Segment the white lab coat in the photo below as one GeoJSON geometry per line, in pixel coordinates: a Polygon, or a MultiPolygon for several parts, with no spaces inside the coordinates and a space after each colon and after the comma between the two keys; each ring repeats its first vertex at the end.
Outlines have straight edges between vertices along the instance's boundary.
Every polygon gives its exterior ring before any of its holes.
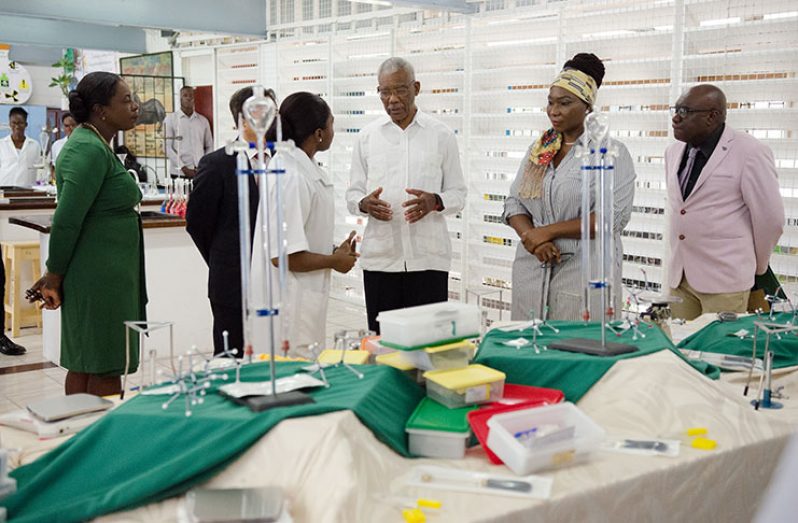
{"type": "MultiPolygon", "coordinates": [[[[269,163],[269,169],[283,168],[286,172],[280,175],[284,225],[282,241],[286,248],[286,255],[304,251],[328,255],[334,251],[334,189],[327,173],[297,147],[289,151],[278,153],[269,163]]],[[[331,268],[301,273],[287,271],[279,314],[276,318],[278,326],[276,340],[288,339],[291,349],[290,355],[308,356],[307,347],[315,342],[323,345],[325,339],[327,306],[330,288],[331,268]]],[[[266,266],[271,276],[272,296],[278,296],[279,270],[273,266],[265,255],[268,248],[273,259],[278,256],[275,176],[269,175],[270,246],[264,243],[263,214],[259,212],[253,245],[251,287],[252,304],[257,307],[259,303],[266,305],[270,281],[263,281],[266,266]]],[[[253,346],[256,353],[269,353],[270,318],[254,318],[253,327],[253,346]]],[[[279,352],[279,344],[275,349],[279,352]]]]}
{"type": "Polygon", "coordinates": [[[18,150],[15,146],[10,135],[0,139],[0,186],[16,186],[29,187],[34,185],[37,173],[35,165],[41,160],[41,149],[39,143],[27,136],[22,148],[18,150]]]}
{"type": "Polygon", "coordinates": [[[68,139],[68,135],[64,137],[57,140],[52,144],[50,156],[51,156],[51,162],[54,167],[58,157],[63,147],[66,143],[68,139]]]}

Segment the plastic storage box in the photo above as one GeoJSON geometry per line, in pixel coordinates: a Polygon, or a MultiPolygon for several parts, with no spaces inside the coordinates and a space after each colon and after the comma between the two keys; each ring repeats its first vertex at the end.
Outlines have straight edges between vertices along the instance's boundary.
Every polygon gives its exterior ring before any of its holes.
{"type": "Polygon", "coordinates": [[[605,436],[604,430],[570,402],[553,405],[527,409],[493,415],[487,422],[489,428],[488,447],[516,474],[525,475],[539,470],[564,466],[584,460],[592,451],[598,448],[605,436]],[[545,426],[574,427],[573,437],[538,447],[527,447],[516,436],[545,426]]]}
{"type": "MultiPolygon", "coordinates": [[[[346,350],[344,356],[344,362],[348,364],[356,364],[360,365],[368,363],[371,354],[366,351],[360,350],[346,350]]],[[[327,365],[336,364],[341,361],[342,351],[337,349],[326,349],[319,354],[318,362],[327,365]]]]}
{"type": "Polygon", "coordinates": [[[479,364],[474,364],[462,369],[426,371],[423,376],[427,381],[427,396],[450,408],[458,408],[470,405],[493,402],[498,400],[502,397],[506,374],[479,364]]]}
{"type": "Polygon", "coordinates": [[[376,317],[380,324],[382,345],[403,350],[412,350],[480,336],[480,314],[477,305],[450,301],[382,312],[376,317]]]}
{"type": "Polygon", "coordinates": [[[501,464],[502,460],[492,452],[488,446],[489,429],[487,423],[490,418],[499,413],[526,409],[559,403],[564,400],[564,394],[561,390],[513,384],[505,384],[502,399],[496,402],[481,406],[478,410],[470,412],[467,417],[472,431],[485,451],[488,458],[493,464],[501,464]]]}
{"type": "Polygon", "coordinates": [[[463,341],[412,351],[400,351],[399,354],[401,359],[417,368],[424,370],[438,370],[455,369],[467,367],[475,351],[475,346],[469,341],[463,341]]]}
{"type": "Polygon", "coordinates": [[[466,407],[458,409],[449,409],[429,398],[423,398],[411,416],[406,425],[409,441],[409,452],[414,455],[434,458],[455,459],[463,457],[470,437],[470,429],[466,415],[477,407],[466,407]]]}

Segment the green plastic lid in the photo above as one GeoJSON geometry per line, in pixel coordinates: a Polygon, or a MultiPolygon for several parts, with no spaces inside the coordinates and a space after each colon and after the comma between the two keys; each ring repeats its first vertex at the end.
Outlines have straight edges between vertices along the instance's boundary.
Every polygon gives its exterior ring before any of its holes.
{"type": "Polygon", "coordinates": [[[405,429],[442,431],[449,432],[464,433],[470,431],[470,426],[467,420],[467,413],[478,408],[477,406],[471,406],[453,409],[447,407],[426,396],[419,404],[409,419],[405,429]]]}

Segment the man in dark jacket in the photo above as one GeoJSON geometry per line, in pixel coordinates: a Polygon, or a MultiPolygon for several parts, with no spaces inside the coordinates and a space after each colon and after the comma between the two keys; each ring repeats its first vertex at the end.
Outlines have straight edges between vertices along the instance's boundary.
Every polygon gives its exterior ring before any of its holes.
{"type": "MultiPolygon", "coordinates": [[[[214,319],[213,331],[214,355],[224,351],[222,332],[228,331],[230,348],[238,349],[237,357],[243,356],[244,342],[241,285],[241,263],[239,237],[238,198],[236,167],[236,156],[226,154],[225,149],[221,148],[204,156],[199,163],[186,213],[187,230],[208,265],[208,294],[214,319]]],[[[253,93],[251,86],[238,90],[232,97],[229,104],[234,121],[238,124],[244,103],[253,93]]],[[[254,231],[259,198],[254,177],[248,175],[249,189],[250,231],[254,231]]],[[[245,121],[240,131],[243,139],[254,143],[256,137],[245,121]]],[[[252,148],[251,161],[256,153],[252,148]]]]}

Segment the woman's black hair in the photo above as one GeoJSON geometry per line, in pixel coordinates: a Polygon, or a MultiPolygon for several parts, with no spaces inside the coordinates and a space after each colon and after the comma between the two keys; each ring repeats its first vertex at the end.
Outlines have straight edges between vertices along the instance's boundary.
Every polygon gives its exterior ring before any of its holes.
{"type": "Polygon", "coordinates": [[[592,77],[596,82],[596,86],[600,88],[605,72],[605,68],[602,62],[595,54],[589,53],[578,53],[564,64],[563,69],[576,69],[592,77]]]}
{"type": "MultiPolygon", "coordinates": [[[[325,129],[331,113],[329,106],[320,96],[307,92],[299,92],[289,95],[282,103],[279,110],[282,126],[282,140],[293,140],[296,146],[301,146],[303,142],[318,129],[325,129]]],[[[268,141],[276,141],[276,124],[273,124],[266,136],[268,141]]]]}
{"type": "Polygon", "coordinates": [[[122,80],[121,77],[113,73],[105,72],[92,72],[83,77],[74,90],[70,91],[68,98],[69,100],[69,110],[73,117],[77,123],[85,123],[90,119],[92,111],[95,105],[107,106],[110,102],[116,92],[117,84],[122,80]]]}

